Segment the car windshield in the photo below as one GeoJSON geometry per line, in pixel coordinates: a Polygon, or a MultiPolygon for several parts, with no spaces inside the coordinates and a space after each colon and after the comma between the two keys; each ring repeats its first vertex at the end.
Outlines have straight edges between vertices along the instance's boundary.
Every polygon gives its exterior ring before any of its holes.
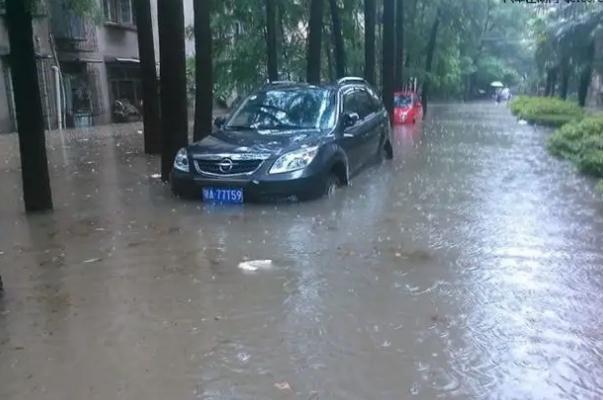
{"type": "Polygon", "coordinates": [[[235,112],[228,122],[225,128],[232,129],[273,130],[285,129],[328,129],[333,127],[335,119],[335,95],[331,90],[318,88],[289,88],[285,89],[274,89],[260,92],[249,96],[235,112]]]}
{"type": "Polygon", "coordinates": [[[412,101],[411,96],[409,95],[396,95],[394,101],[395,108],[396,107],[407,107],[411,105],[412,101]]]}

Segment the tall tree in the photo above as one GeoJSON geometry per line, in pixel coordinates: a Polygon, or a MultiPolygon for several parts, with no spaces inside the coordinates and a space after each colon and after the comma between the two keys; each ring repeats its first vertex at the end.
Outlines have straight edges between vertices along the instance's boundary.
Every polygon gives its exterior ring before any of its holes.
{"type": "Polygon", "coordinates": [[[307,82],[316,84],[320,83],[321,61],[322,26],[323,24],[323,0],[311,0],[310,14],[309,27],[307,61],[307,82]]]}
{"type": "Polygon", "coordinates": [[[376,5],[375,0],[364,0],[365,37],[365,66],[364,75],[366,80],[372,84],[376,84],[376,51],[375,44],[376,12],[376,5]]]}
{"type": "Polygon", "coordinates": [[[213,86],[212,35],[210,23],[210,0],[194,0],[194,15],[195,55],[195,70],[196,90],[195,113],[194,140],[198,141],[210,134],[212,130],[213,114],[213,86]]]}
{"type": "Polygon", "coordinates": [[[560,78],[559,95],[561,99],[565,100],[567,97],[569,87],[570,71],[570,61],[568,55],[562,55],[562,59],[560,65],[560,74],[561,74],[560,78]]]}
{"type": "Polygon", "coordinates": [[[547,73],[547,86],[546,95],[551,97],[555,95],[555,92],[557,84],[558,71],[558,67],[554,66],[556,67],[551,67],[547,73]]]}
{"type": "Polygon", "coordinates": [[[332,34],[335,52],[335,56],[336,78],[341,78],[346,75],[345,54],[345,49],[340,16],[340,11],[336,0],[329,0],[330,9],[332,24],[332,34]]]}
{"type": "Polygon", "coordinates": [[[396,50],[395,37],[395,0],[384,0],[383,13],[383,64],[382,83],[383,89],[382,93],[384,104],[391,118],[393,114],[394,86],[395,72],[395,54],[396,50]]]}
{"type": "Polygon", "coordinates": [[[146,154],[159,154],[161,151],[161,123],[159,101],[159,95],[157,75],[151,9],[150,0],[134,0],[133,3],[135,9],[138,38],[138,44],[143,93],[144,148],[146,154]]]}
{"type": "Polygon", "coordinates": [[[593,39],[587,46],[585,52],[586,52],[585,56],[586,60],[585,65],[583,65],[580,73],[580,78],[578,90],[578,102],[580,106],[585,107],[588,93],[588,89],[590,85],[592,77],[594,55],[595,49],[595,44],[593,39]]]}
{"type": "Polygon", "coordinates": [[[423,84],[422,98],[424,113],[427,114],[428,108],[428,102],[429,90],[431,78],[431,73],[433,64],[433,60],[436,47],[436,42],[438,30],[440,22],[441,15],[440,9],[438,8],[434,22],[431,31],[427,49],[426,65],[425,70],[425,80],[423,84]]]}
{"type": "Polygon", "coordinates": [[[158,0],[158,16],[160,51],[160,82],[161,88],[160,92],[162,123],[161,121],[162,139],[162,156],[161,165],[163,181],[168,181],[176,153],[182,147],[186,146],[188,141],[188,126],[186,84],[186,69],[184,35],[184,20],[182,0],[158,0]]]}
{"type": "Polygon", "coordinates": [[[21,0],[6,0],[6,22],[8,26],[10,49],[10,63],[14,94],[15,107],[18,130],[22,175],[24,204],[27,212],[47,211],[53,208],[46,151],[43,110],[38,80],[34,47],[32,20],[32,12],[33,2],[21,0]]]}
{"type": "Polygon", "coordinates": [[[276,12],[276,7],[275,0],[265,0],[266,14],[266,34],[267,56],[267,63],[268,77],[270,81],[277,81],[279,78],[278,70],[277,41],[276,12]]]}
{"type": "Polygon", "coordinates": [[[405,54],[404,45],[404,0],[397,0],[396,7],[396,58],[395,63],[396,67],[395,74],[395,86],[397,90],[402,90],[404,86],[404,75],[403,71],[404,67],[404,52],[405,54]]]}

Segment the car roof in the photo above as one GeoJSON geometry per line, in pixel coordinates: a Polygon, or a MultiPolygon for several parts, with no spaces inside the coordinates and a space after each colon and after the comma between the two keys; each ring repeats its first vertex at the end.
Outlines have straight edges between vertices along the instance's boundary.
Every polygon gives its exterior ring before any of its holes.
{"type": "Polygon", "coordinates": [[[336,82],[323,82],[319,84],[312,84],[304,82],[286,81],[279,81],[267,82],[262,88],[262,90],[281,88],[282,89],[307,89],[315,88],[331,90],[336,90],[347,87],[354,86],[363,86],[372,89],[369,83],[362,78],[352,77],[347,77],[341,79],[336,82]]]}
{"type": "Polygon", "coordinates": [[[395,95],[416,95],[418,94],[414,91],[398,91],[393,94],[395,95]]]}

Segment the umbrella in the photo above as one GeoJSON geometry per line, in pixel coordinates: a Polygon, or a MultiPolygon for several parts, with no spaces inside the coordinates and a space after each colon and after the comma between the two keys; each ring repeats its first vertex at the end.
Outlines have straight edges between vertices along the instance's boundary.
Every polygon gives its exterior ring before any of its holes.
{"type": "Polygon", "coordinates": [[[503,88],[504,86],[504,84],[503,83],[499,81],[494,81],[496,82],[492,82],[490,86],[492,87],[499,88],[503,88]]]}

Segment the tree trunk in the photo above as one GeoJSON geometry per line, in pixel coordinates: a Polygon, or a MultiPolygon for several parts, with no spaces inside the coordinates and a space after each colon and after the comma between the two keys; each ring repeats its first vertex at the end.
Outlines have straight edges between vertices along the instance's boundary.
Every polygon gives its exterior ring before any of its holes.
{"type": "Polygon", "coordinates": [[[323,0],[311,0],[311,5],[309,25],[307,64],[307,81],[310,83],[316,84],[320,83],[321,67],[322,28],[323,22],[323,0]]]}
{"type": "Polygon", "coordinates": [[[135,8],[137,27],[139,56],[140,58],[140,71],[143,89],[143,112],[144,134],[144,151],[148,154],[159,154],[161,151],[161,133],[160,128],[161,120],[160,116],[159,97],[153,31],[150,0],[134,0],[133,5],[135,8]]]}
{"type": "MultiPolygon", "coordinates": [[[[328,77],[330,81],[334,81],[335,79],[335,71],[333,63],[333,59],[331,50],[331,46],[329,42],[328,38],[323,38],[323,43],[324,53],[326,57],[327,67],[328,77]]],[[[328,35],[328,32],[325,32],[325,35],[328,35]]]]}
{"type": "Polygon", "coordinates": [[[546,97],[550,96],[551,88],[550,89],[551,83],[552,68],[547,68],[546,75],[545,83],[544,96],[546,97]]]}
{"type": "Polygon", "coordinates": [[[276,81],[279,79],[278,72],[277,39],[276,16],[276,9],[275,0],[265,0],[266,12],[266,31],[267,53],[267,65],[268,77],[270,81],[276,81]]]}
{"type": "Polygon", "coordinates": [[[15,107],[18,130],[22,177],[24,203],[27,212],[47,211],[53,208],[46,151],[43,112],[38,79],[33,37],[31,3],[20,0],[7,0],[6,5],[6,22],[8,26],[10,49],[10,63],[14,94],[15,107]]]}
{"type": "Polygon", "coordinates": [[[431,31],[430,38],[428,44],[427,51],[426,66],[425,70],[426,74],[422,92],[422,101],[423,105],[424,115],[426,115],[428,110],[428,99],[430,82],[431,78],[430,76],[432,69],[434,54],[435,52],[437,35],[440,21],[440,9],[438,9],[436,17],[431,31]]]}
{"type": "Polygon", "coordinates": [[[213,87],[212,36],[210,24],[210,2],[207,0],[194,0],[194,24],[195,46],[195,72],[196,88],[195,111],[194,141],[199,141],[208,135],[212,132],[213,118],[213,87]]]}
{"type": "Polygon", "coordinates": [[[547,69],[546,83],[545,90],[545,97],[554,96],[557,77],[557,67],[551,67],[547,69]]]}
{"type": "Polygon", "coordinates": [[[593,39],[588,45],[586,49],[586,57],[585,62],[582,68],[580,78],[578,90],[578,102],[581,107],[583,107],[586,105],[588,94],[588,90],[591,82],[595,49],[595,43],[593,39]]]}
{"type": "Polygon", "coordinates": [[[283,57],[284,69],[286,76],[286,80],[291,80],[291,73],[290,68],[285,67],[290,65],[289,59],[288,50],[285,40],[286,36],[285,31],[285,22],[283,17],[284,15],[284,7],[281,1],[277,2],[278,18],[281,50],[283,57]]]}
{"type": "Polygon", "coordinates": [[[557,84],[558,72],[558,67],[554,67],[551,72],[550,92],[549,93],[550,97],[555,96],[556,88],[557,84]]]}
{"type": "Polygon", "coordinates": [[[564,57],[561,63],[560,72],[561,72],[560,91],[559,95],[561,99],[566,100],[567,98],[569,86],[570,70],[569,59],[568,57],[564,57]]]}
{"type": "Polygon", "coordinates": [[[335,53],[336,78],[341,78],[346,75],[345,58],[345,50],[341,24],[339,8],[337,4],[337,0],[329,0],[332,25],[332,31],[335,53]]]}
{"type": "Polygon", "coordinates": [[[403,71],[404,67],[404,0],[397,0],[396,9],[396,58],[395,62],[396,66],[395,77],[395,85],[396,89],[401,90],[404,88],[404,75],[403,71]]]}
{"type": "Polygon", "coordinates": [[[158,16],[160,51],[160,82],[162,121],[161,125],[162,131],[162,180],[168,182],[175,155],[179,149],[187,145],[188,139],[188,126],[186,80],[186,69],[184,35],[184,21],[182,0],[158,0],[158,16]]]}
{"type": "Polygon", "coordinates": [[[394,87],[395,73],[395,54],[396,50],[395,39],[395,0],[384,0],[383,13],[383,45],[382,88],[383,86],[382,94],[385,107],[388,112],[391,120],[393,114],[394,87]]]}
{"type": "Polygon", "coordinates": [[[376,11],[375,0],[364,0],[365,36],[365,79],[370,83],[374,85],[376,82],[375,59],[376,55],[375,46],[376,11]]]}
{"type": "Polygon", "coordinates": [[[583,67],[581,74],[578,91],[578,102],[581,107],[585,107],[588,93],[588,89],[591,81],[592,73],[592,64],[583,67]]]}

